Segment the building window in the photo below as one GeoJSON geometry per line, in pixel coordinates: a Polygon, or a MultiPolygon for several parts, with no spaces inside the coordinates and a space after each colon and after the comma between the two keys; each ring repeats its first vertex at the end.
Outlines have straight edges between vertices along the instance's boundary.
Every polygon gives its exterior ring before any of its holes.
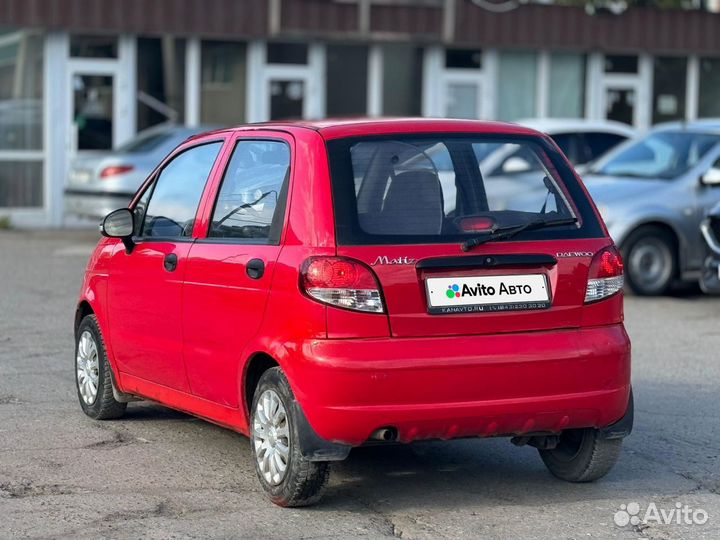
{"type": "Polygon", "coordinates": [[[445,67],[453,69],[480,69],[482,66],[482,51],[478,49],[446,49],[445,54],[445,67]]]}
{"type": "Polygon", "coordinates": [[[138,89],[137,120],[138,131],[163,122],[184,122],[185,97],[185,40],[170,37],[158,38],[141,37],[137,41],[137,69],[136,73],[138,89]]]}
{"type": "Polygon", "coordinates": [[[114,82],[112,76],[100,75],[86,75],[76,74],[73,79],[73,118],[77,133],[77,150],[109,150],[113,148],[113,125],[115,120],[113,108],[114,100],[114,82]]]}
{"type": "Polygon", "coordinates": [[[720,117],[720,58],[703,58],[700,62],[699,98],[698,103],[698,116],[702,118],[707,117],[720,117]]]}
{"type": "Polygon", "coordinates": [[[267,43],[267,64],[282,64],[305,65],[308,63],[308,45],[304,43],[267,43]]]}
{"type": "Polygon", "coordinates": [[[228,125],[244,123],[245,119],[246,57],[246,48],[245,43],[212,41],[203,41],[201,55],[201,122],[208,124],[228,125]]]}
{"type": "Polygon", "coordinates": [[[423,49],[409,45],[398,44],[383,46],[383,114],[397,116],[420,116],[422,109],[422,89],[423,49]]]}
{"type": "Polygon", "coordinates": [[[511,121],[523,118],[535,117],[536,111],[537,65],[537,54],[529,52],[502,52],[499,57],[499,65],[498,82],[499,86],[498,99],[498,119],[505,121],[511,121]]]}
{"type": "Polygon", "coordinates": [[[43,52],[44,40],[42,34],[21,30],[0,30],[0,154],[0,208],[17,208],[42,207],[44,202],[43,183],[43,52]]]}
{"type": "Polygon", "coordinates": [[[329,44],[326,49],[326,115],[331,116],[349,116],[366,114],[367,108],[367,77],[368,55],[367,47],[354,45],[339,45],[329,44]]]}
{"type": "Polygon", "coordinates": [[[638,57],[635,55],[605,55],[605,61],[604,70],[606,73],[629,74],[634,74],[638,73],[638,57]]]}
{"type": "Polygon", "coordinates": [[[653,123],[676,120],[681,120],[685,118],[687,67],[686,58],[674,57],[658,57],[654,59],[653,84],[653,100],[652,119],[653,123]]]}
{"type": "Polygon", "coordinates": [[[118,57],[118,40],[117,36],[107,35],[73,35],[70,39],[70,56],[81,58],[95,58],[114,59],[118,57]]]}
{"type": "Polygon", "coordinates": [[[302,119],[303,114],[305,95],[305,81],[298,79],[296,80],[272,80],[270,83],[270,120],[302,119]]]}
{"type": "Polygon", "coordinates": [[[580,118],[584,117],[586,63],[584,55],[572,53],[552,53],[550,59],[550,80],[548,113],[550,117],[561,118],[580,118]]]}

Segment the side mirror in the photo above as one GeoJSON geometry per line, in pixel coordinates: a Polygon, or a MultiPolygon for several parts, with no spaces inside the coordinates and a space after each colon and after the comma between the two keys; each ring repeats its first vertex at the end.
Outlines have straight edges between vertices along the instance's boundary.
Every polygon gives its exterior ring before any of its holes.
{"type": "Polygon", "coordinates": [[[503,173],[509,174],[525,172],[530,170],[530,164],[524,159],[520,157],[509,157],[505,162],[502,167],[503,173]]]}
{"type": "Polygon", "coordinates": [[[134,231],[134,214],[129,208],[121,208],[110,213],[104,218],[100,226],[100,231],[103,236],[114,238],[120,238],[125,246],[126,252],[130,253],[134,246],[132,239],[134,231]]]}
{"type": "Polygon", "coordinates": [[[720,168],[716,167],[712,167],[700,177],[700,181],[701,185],[714,187],[716,186],[720,186],[720,168]]]}

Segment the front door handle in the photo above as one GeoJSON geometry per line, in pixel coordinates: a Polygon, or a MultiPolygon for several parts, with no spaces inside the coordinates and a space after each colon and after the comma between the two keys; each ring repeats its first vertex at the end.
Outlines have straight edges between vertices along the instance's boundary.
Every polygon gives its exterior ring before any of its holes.
{"type": "Polygon", "coordinates": [[[177,269],[178,259],[177,255],[173,253],[170,253],[164,256],[164,267],[167,272],[172,272],[177,269]]]}
{"type": "Polygon", "coordinates": [[[246,268],[246,272],[248,276],[252,279],[259,279],[263,276],[265,269],[265,264],[261,259],[255,258],[247,262],[246,268]]]}

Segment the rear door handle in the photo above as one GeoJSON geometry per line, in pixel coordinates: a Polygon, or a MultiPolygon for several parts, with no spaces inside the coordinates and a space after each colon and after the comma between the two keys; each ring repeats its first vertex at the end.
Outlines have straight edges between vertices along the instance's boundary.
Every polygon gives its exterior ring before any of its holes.
{"type": "Polygon", "coordinates": [[[247,262],[246,268],[246,272],[248,276],[252,279],[259,279],[263,276],[265,269],[265,264],[261,259],[255,258],[247,262]]]}
{"type": "Polygon", "coordinates": [[[173,272],[177,268],[178,260],[178,256],[174,253],[170,253],[164,256],[164,266],[165,270],[169,272],[173,272]]]}

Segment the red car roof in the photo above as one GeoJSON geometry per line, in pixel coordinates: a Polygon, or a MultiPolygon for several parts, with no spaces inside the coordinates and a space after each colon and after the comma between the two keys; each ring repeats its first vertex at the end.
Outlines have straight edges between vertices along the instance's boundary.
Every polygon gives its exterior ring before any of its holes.
{"type": "Polygon", "coordinates": [[[270,129],[277,129],[291,131],[298,129],[310,129],[320,132],[325,139],[332,139],[364,135],[376,135],[405,133],[444,132],[456,133],[460,132],[509,135],[539,135],[538,131],[515,124],[497,122],[455,119],[399,118],[353,118],[349,119],[329,119],[313,121],[300,120],[296,121],[270,122],[244,125],[220,131],[228,131],[270,129]]]}

